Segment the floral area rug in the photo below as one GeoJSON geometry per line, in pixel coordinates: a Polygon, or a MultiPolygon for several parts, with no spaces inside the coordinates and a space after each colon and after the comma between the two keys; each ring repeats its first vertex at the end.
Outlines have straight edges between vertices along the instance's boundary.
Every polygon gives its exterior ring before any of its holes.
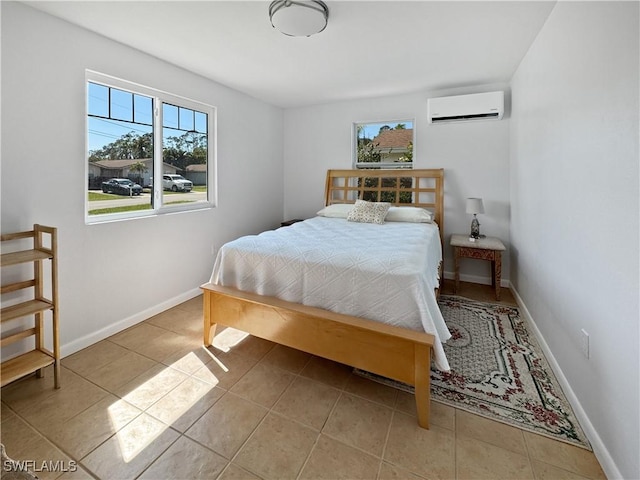
{"type": "MultiPolygon", "coordinates": [[[[443,346],[452,370],[448,373],[431,370],[431,388],[432,400],[436,401],[558,440],[591,450],[590,445],[538,344],[534,335],[530,334],[516,307],[472,301],[461,297],[441,295],[438,304],[453,337],[443,346]]],[[[413,393],[413,387],[365,372],[357,371],[362,375],[413,393]]]]}

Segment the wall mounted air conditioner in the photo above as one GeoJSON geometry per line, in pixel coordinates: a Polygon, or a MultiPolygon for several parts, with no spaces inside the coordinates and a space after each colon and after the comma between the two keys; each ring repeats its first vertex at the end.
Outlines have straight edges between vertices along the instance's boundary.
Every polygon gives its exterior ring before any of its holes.
{"type": "Polygon", "coordinates": [[[504,112],[504,91],[492,92],[464,95],[433,98],[429,98],[427,102],[428,110],[428,123],[437,123],[460,122],[484,120],[498,120],[502,119],[504,112]]]}

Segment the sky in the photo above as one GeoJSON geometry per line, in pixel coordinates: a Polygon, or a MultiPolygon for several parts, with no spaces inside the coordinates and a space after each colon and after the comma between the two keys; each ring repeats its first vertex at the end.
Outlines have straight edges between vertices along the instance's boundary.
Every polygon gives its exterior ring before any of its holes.
{"type": "MultiPolygon", "coordinates": [[[[153,99],[148,96],[136,94],[94,83],[89,81],[88,88],[88,151],[97,150],[131,132],[140,135],[153,132],[153,99]]],[[[206,134],[207,130],[207,114],[190,109],[169,104],[163,102],[163,138],[182,135],[187,131],[195,131],[206,134]]]]}
{"type": "Polygon", "coordinates": [[[393,129],[397,124],[404,124],[407,129],[413,129],[413,120],[402,120],[400,121],[387,122],[373,123],[360,123],[356,125],[364,125],[363,133],[365,138],[373,139],[379,132],[381,127],[387,125],[393,129]]]}

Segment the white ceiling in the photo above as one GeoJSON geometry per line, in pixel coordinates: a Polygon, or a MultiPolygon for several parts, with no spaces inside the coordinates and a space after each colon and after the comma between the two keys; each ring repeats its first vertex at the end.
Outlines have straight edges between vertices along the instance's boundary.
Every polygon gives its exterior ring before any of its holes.
{"type": "Polygon", "coordinates": [[[286,108],[351,99],[508,82],[556,3],[540,1],[336,1],[326,0],[329,10],[329,22],[325,31],[311,37],[288,37],[273,29],[268,18],[269,1],[27,1],[31,6],[74,23],[272,104],[286,108]]]}

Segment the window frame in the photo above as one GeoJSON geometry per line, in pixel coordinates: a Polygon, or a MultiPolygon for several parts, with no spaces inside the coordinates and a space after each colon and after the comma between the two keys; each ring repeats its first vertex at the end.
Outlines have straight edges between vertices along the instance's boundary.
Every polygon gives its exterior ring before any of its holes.
{"type": "Polygon", "coordinates": [[[353,122],[352,127],[352,169],[365,169],[369,168],[382,169],[396,169],[400,168],[413,169],[415,155],[416,135],[416,123],[415,118],[405,117],[398,119],[394,119],[367,121],[361,121],[353,122]],[[412,140],[413,150],[411,162],[358,162],[358,126],[363,125],[393,125],[401,124],[404,123],[411,123],[412,127],[412,140]]]}
{"type": "Polygon", "coordinates": [[[218,200],[217,175],[217,108],[209,104],[135,83],[105,74],[90,70],[85,70],[85,113],[84,186],[83,191],[85,224],[89,225],[115,221],[150,217],[164,214],[184,212],[215,208],[218,200]],[[87,182],[89,177],[89,163],[88,159],[89,151],[89,83],[97,84],[152,98],[153,171],[154,180],[150,209],[107,214],[89,215],[89,206],[87,182]],[[207,114],[207,197],[205,201],[200,201],[170,205],[164,205],[162,181],[156,182],[155,178],[162,178],[163,173],[163,103],[174,105],[207,114]]]}

